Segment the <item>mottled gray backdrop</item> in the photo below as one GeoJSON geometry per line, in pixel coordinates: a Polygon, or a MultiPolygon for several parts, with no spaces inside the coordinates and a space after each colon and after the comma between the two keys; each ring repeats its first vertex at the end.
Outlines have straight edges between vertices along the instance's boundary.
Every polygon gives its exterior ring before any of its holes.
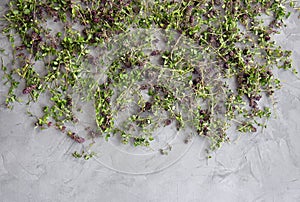
{"type": "MultiPolygon", "coordinates": [[[[284,87],[276,93],[275,101],[278,102],[273,118],[269,121],[267,130],[251,135],[242,135],[238,138],[234,138],[231,144],[226,144],[219,150],[212,154],[212,158],[207,161],[202,138],[196,138],[184,156],[159,172],[139,175],[121,173],[110,169],[93,159],[87,161],[73,158],[71,154],[75,149],[80,150],[82,147],[64,135],[50,129],[40,132],[32,128],[32,120],[25,114],[26,108],[25,104],[16,105],[13,111],[8,110],[1,107],[0,112],[0,202],[37,202],[70,201],[136,202],[143,201],[152,202],[217,201],[236,202],[265,201],[292,202],[300,201],[300,80],[286,72],[280,70],[278,74],[284,87]]],[[[282,34],[274,37],[282,47],[293,51],[294,66],[300,71],[300,21],[294,13],[287,23],[287,27],[282,30],[282,34]]],[[[4,101],[7,89],[1,81],[0,88],[0,102],[4,101]]],[[[0,35],[0,47],[9,50],[9,44],[6,38],[0,35]]],[[[9,51],[0,55],[7,65],[10,61],[10,56],[9,51]]],[[[4,1],[0,5],[0,12],[2,15],[4,1]]],[[[166,156],[159,156],[155,158],[169,158],[166,156]]],[[[124,161],[130,163],[130,159],[121,159],[124,161]]]]}

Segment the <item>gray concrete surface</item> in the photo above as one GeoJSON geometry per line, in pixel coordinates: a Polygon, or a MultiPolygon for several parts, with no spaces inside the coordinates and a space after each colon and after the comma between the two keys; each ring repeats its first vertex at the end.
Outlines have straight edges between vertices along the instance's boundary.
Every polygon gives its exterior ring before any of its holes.
{"type": "MultiPolygon", "coordinates": [[[[69,138],[53,130],[38,131],[32,129],[32,120],[25,113],[26,108],[25,104],[16,105],[13,111],[0,108],[0,202],[33,202],[74,201],[137,202],[141,201],[154,202],[191,202],[208,201],[217,202],[221,201],[230,202],[267,201],[289,202],[300,201],[300,80],[286,72],[279,70],[278,74],[282,81],[283,87],[276,95],[276,116],[269,121],[268,128],[262,132],[251,135],[243,135],[214,153],[212,159],[207,160],[203,145],[203,138],[194,138],[193,144],[188,148],[180,159],[174,158],[174,163],[159,171],[149,174],[130,174],[110,169],[94,159],[87,161],[72,158],[71,154],[75,149],[80,150],[81,146],[75,143],[69,138]]],[[[300,21],[296,15],[292,15],[281,35],[275,36],[277,43],[293,51],[294,66],[300,71],[300,21]]],[[[9,47],[8,43],[3,36],[0,40],[0,47],[9,47]]],[[[0,88],[1,102],[7,89],[2,84],[0,88]]],[[[2,54],[1,57],[8,59],[9,55],[2,54]]],[[[155,158],[169,158],[164,155],[155,158]]],[[[127,160],[130,164],[130,153],[127,160]]],[[[114,153],[110,153],[111,157],[113,158],[114,153]]]]}

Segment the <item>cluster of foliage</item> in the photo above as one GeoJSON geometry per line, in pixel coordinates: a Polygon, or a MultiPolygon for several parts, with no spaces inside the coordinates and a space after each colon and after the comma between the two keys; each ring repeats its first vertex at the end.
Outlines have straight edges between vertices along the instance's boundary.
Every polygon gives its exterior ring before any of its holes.
{"type": "MultiPolygon", "coordinates": [[[[11,0],[5,15],[6,26],[2,30],[12,44],[14,60],[10,66],[2,64],[4,76],[10,86],[6,99],[6,106],[10,107],[20,96],[16,92],[21,81],[26,83],[22,93],[28,95],[29,103],[38,102],[40,95],[46,93],[50,95],[50,104],[43,107],[43,115],[37,118],[36,126],[43,128],[54,127],[65,133],[71,138],[80,143],[84,142],[84,138],[66,128],[66,123],[70,122],[75,124],[79,121],[74,112],[77,108],[72,98],[75,93],[81,93],[85,101],[93,100],[95,111],[95,121],[98,127],[95,133],[102,135],[108,138],[112,135],[119,135],[123,144],[130,143],[136,146],[149,146],[154,138],[152,134],[158,127],[170,127],[173,123],[178,131],[188,126],[193,128],[196,134],[209,138],[212,142],[212,149],[216,149],[229,139],[226,132],[231,125],[235,125],[240,132],[256,132],[259,125],[265,127],[264,121],[271,116],[270,102],[260,103],[261,98],[270,98],[280,86],[280,81],[273,73],[274,67],[293,71],[291,63],[291,52],[283,49],[275,44],[271,37],[284,25],[284,21],[290,14],[287,9],[293,7],[295,3],[281,0],[156,0],[151,1],[133,0],[11,0]],[[151,46],[141,48],[138,42],[132,47],[119,48],[114,51],[119,53],[119,57],[100,71],[104,79],[94,79],[90,76],[83,76],[93,72],[93,68],[87,69],[88,64],[93,64],[102,58],[91,53],[97,48],[103,47],[117,36],[128,33],[133,29],[162,29],[170,32],[173,42],[167,50],[157,49],[151,50],[151,46]],[[193,42],[193,46],[179,46],[182,37],[193,42]],[[127,118],[117,123],[118,114],[127,110],[127,118]],[[60,27],[57,29],[48,29],[48,23],[60,27]],[[37,71],[36,63],[42,64],[42,71],[37,71]],[[158,66],[152,63],[153,58],[158,61],[158,66]],[[147,94],[148,100],[143,95],[147,94]]],[[[73,153],[77,157],[82,157],[80,153],[73,153]]]]}

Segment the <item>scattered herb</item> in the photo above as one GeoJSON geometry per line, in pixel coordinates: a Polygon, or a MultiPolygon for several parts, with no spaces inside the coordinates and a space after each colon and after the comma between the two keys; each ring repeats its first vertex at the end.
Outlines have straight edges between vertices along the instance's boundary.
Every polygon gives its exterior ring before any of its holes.
{"type": "MultiPolygon", "coordinates": [[[[104,135],[107,141],[110,136],[119,135],[124,144],[131,143],[135,146],[149,146],[154,139],[152,134],[158,127],[172,127],[173,123],[178,131],[186,127],[192,127],[198,135],[209,138],[212,142],[211,149],[216,149],[229,140],[226,130],[234,124],[239,132],[256,132],[259,126],[266,127],[264,121],[271,116],[270,103],[260,103],[261,98],[270,98],[280,86],[280,80],[272,73],[275,67],[290,70],[297,75],[297,70],[292,68],[291,51],[284,50],[275,44],[272,35],[279,32],[284,25],[284,20],[289,17],[288,8],[297,6],[295,1],[266,0],[210,0],[198,1],[194,0],[172,1],[109,0],[105,1],[87,0],[74,1],[68,0],[11,0],[5,15],[6,25],[2,31],[12,44],[14,61],[9,65],[1,64],[4,77],[9,87],[5,103],[10,109],[20,97],[28,96],[29,103],[38,102],[41,94],[49,93],[51,103],[42,109],[43,115],[37,118],[36,126],[44,129],[54,127],[67,135],[76,142],[82,143],[86,140],[72,131],[67,130],[65,124],[80,122],[74,113],[78,108],[71,97],[75,94],[80,94],[85,101],[94,100],[97,134],[104,135]],[[140,46],[148,44],[149,36],[142,38],[143,43],[132,44],[124,49],[115,49],[116,53],[119,57],[103,69],[105,79],[100,81],[84,75],[95,70],[87,68],[87,64],[95,64],[103,55],[95,56],[91,54],[94,48],[103,47],[118,36],[140,28],[148,30],[160,28],[165,30],[170,36],[165,40],[171,43],[168,50],[140,46]],[[115,120],[118,114],[129,109],[133,105],[135,110],[120,124],[116,125],[115,120]],[[61,31],[50,30],[47,26],[49,22],[63,24],[61,31]],[[25,85],[21,95],[15,93],[22,81],[25,85]],[[183,38],[189,39],[194,45],[185,46],[181,43],[183,38]],[[38,62],[42,63],[43,73],[39,73],[36,66],[38,62]],[[160,65],[152,65],[151,59],[159,59],[160,65]],[[272,21],[263,21],[262,16],[269,16],[272,21]],[[149,100],[144,99],[143,94],[148,94],[149,100]],[[20,43],[15,41],[16,37],[20,38],[20,43]],[[230,83],[236,83],[233,88],[230,83]]],[[[93,155],[74,152],[73,157],[88,159],[93,155]]],[[[166,154],[171,148],[161,149],[161,154],[166,154]]],[[[190,142],[190,138],[186,138],[185,143],[190,142]]]]}

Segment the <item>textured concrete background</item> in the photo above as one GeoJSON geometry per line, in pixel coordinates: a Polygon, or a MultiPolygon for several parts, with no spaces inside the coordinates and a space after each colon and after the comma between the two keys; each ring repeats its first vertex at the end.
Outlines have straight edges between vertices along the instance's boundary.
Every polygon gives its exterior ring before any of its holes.
{"type": "MultiPolygon", "coordinates": [[[[170,201],[231,201],[286,201],[291,202],[300,200],[300,81],[288,72],[278,71],[279,76],[283,82],[283,87],[276,95],[276,118],[270,119],[268,128],[262,132],[251,135],[244,135],[232,143],[224,145],[221,149],[215,152],[212,159],[206,160],[206,155],[203,148],[203,139],[194,137],[194,142],[184,156],[174,164],[159,172],[141,175],[126,174],[109,169],[93,159],[86,161],[72,158],[71,154],[74,150],[82,148],[69,138],[53,130],[47,130],[40,132],[32,129],[32,120],[24,112],[26,108],[25,104],[16,105],[14,111],[0,108],[0,201],[6,202],[49,201],[91,201],[124,202],[147,201],[151,202],[170,201]]],[[[292,15],[281,35],[275,36],[277,43],[293,51],[294,66],[299,68],[300,60],[300,21],[296,15],[292,15]]],[[[7,40],[1,36],[0,41],[0,48],[10,47],[7,40]]],[[[0,87],[1,103],[7,89],[1,81],[0,87]]],[[[1,55],[8,64],[9,56],[5,53],[1,55]]],[[[168,158],[163,155],[157,158],[168,158]]]]}

